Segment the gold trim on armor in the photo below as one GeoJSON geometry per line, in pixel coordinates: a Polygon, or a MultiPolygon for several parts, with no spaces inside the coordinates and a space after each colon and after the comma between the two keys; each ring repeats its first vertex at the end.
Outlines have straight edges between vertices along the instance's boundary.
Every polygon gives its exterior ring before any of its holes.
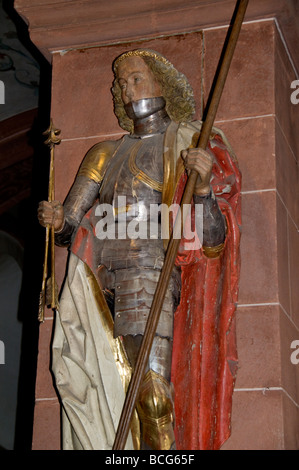
{"type": "Polygon", "coordinates": [[[99,184],[101,183],[104,177],[107,166],[109,162],[115,155],[123,141],[121,138],[120,142],[114,141],[108,141],[97,144],[89,150],[84,159],[78,172],[78,176],[85,176],[99,184]]]}
{"type": "Polygon", "coordinates": [[[99,184],[102,180],[103,178],[101,174],[94,169],[90,168],[84,168],[78,173],[82,176],[85,176],[90,179],[91,179],[97,183],[99,184]]]}
{"type": "Polygon", "coordinates": [[[140,416],[142,421],[143,426],[146,423],[152,427],[159,428],[169,423],[173,423],[173,419],[172,414],[168,414],[164,416],[159,418],[155,418],[148,416],[147,417],[144,413],[140,412],[140,416]]]}
{"type": "Polygon", "coordinates": [[[163,188],[163,182],[160,182],[155,180],[149,176],[144,172],[137,166],[136,161],[137,154],[142,143],[141,139],[138,146],[137,144],[132,150],[129,159],[128,163],[130,172],[139,180],[148,186],[155,190],[159,192],[162,192],[163,188]]]}
{"type": "Polygon", "coordinates": [[[220,256],[222,252],[224,247],[224,243],[221,244],[213,247],[203,246],[203,251],[206,257],[211,258],[216,258],[220,256]]]}
{"type": "Polygon", "coordinates": [[[161,375],[150,369],[145,376],[141,387],[137,409],[142,425],[142,439],[152,450],[170,450],[175,442],[174,429],[174,415],[173,392],[172,385],[161,375]]]}

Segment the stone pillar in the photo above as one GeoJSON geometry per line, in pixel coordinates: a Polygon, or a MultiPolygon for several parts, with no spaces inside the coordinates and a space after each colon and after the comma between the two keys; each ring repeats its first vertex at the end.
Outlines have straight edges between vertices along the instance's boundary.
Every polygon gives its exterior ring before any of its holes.
{"type": "MultiPolygon", "coordinates": [[[[298,143],[296,139],[299,123],[298,116],[299,106],[291,103],[291,82],[297,78],[294,62],[280,25],[272,13],[257,15],[255,9],[250,20],[243,26],[215,124],[225,132],[237,155],[243,176],[242,196],[243,214],[240,291],[237,312],[237,343],[239,354],[239,369],[233,398],[232,435],[222,449],[299,449],[298,381],[299,377],[299,366],[291,362],[291,342],[299,339],[298,293],[297,284],[299,266],[298,163],[298,143]]],[[[227,20],[218,21],[218,25],[205,23],[191,29],[191,16],[185,16],[182,24],[170,32],[167,28],[153,28],[147,36],[138,31],[134,37],[132,24],[129,38],[119,43],[116,34],[110,45],[93,42],[80,47],[78,41],[84,37],[81,26],[79,39],[74,36],[67,47],[48,47],[52,57],[53,70],[52,83],[52,117],[56,126],[61,129],[62,142],[56,151],[56,199],[64,200],[83,156],[92,145],[102,140],[119,138],[122,133],[114,116],[110,90],[113,78],[111,68],[112,60],[123,51],[138,47],[148,47],[161,52],[186,74],[195,90],[197,109],[199,119],[207,99],[227,29],[227,20]]],[[[45,322],[40,328],[33,449],[60,449],[60,427],[59,406],[49,370],[50,356],[50,343],[53,319],[52,312],[47,312],[45,322]]],[[[63,280],[66,258],[65,249],[57,248],[57,274],[59,282],[63,280]]],[[[253,2],[254,7],[268,5],[270,2],[253,2]]],[[[232,9],[226,11],[226,17],[230,18],[232,9]]],[[[210,16],[214,7],[209,6],[210,16]]],[[[155,23],[151,14],[151,26],[155,23]]],[[[177,26],[180,12],[177,11],[177,26]]],[[[66,43],[62,36],[61,43],[66,43]]]]}

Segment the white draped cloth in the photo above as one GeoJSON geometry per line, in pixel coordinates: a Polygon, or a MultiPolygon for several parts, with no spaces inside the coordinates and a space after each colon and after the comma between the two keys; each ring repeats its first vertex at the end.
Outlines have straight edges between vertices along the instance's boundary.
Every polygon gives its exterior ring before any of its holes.
{"type": "MultiPolygon", "coordinates": [[[[56,315],[53,345],[53,357],[52,368],[62,404],[62,444],[64,450],[110,450],[113,444],[125,396],[125,388],[131,372],[123,353],[120,339],[113,339],[112,328],[112,318],[107,306],[103,300],[103,296],[92,273],[80,259],[71,253],[69,262],[68,275],[62,293],[59,308],[56,315]]],[[[126,449],[133,449],[133,440],[130,432],[127,442],[126,449]]]]}

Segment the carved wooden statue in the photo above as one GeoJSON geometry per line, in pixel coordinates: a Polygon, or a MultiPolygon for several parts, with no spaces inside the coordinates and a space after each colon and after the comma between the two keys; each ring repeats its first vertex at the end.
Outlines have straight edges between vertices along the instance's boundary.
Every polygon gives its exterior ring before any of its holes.
{"type": "Polygon", "coordinates": [[[166,295],[141,388],[126,449],[218,449],[229,436],[232,394],[237,362],[235,343],[234,314],[238,291],[239,261],[240,192],[241,178],[233,151],[222,132],[214,128],[206,150],[195,148],[202,122],[192,121],[194,106],[193,92],[185,76],[176,70],[166,58],[153,50],[139,49],[122,54],[113,64],[115,79],[113,86],[115,113],[122,128],[128,132],[118,141],[101,142],[90,149],[82,163],[75,181],[63,206],[56,202],[42,202],[38,210],[41,225],[53,224],[57,244],[69,246],[70,254],[67,277],[57,314],[53,346],[53,369],[63,408],[63,445],[65,449],[111,449],[128,384],[135,365],[151,303],[167,248],[169,231],[172,226],[168,211],[155,212],[153,208],[178,207],[188,172],[195,169],[198,173],[189,219],[193,239],[184,232],[166,295]]]}

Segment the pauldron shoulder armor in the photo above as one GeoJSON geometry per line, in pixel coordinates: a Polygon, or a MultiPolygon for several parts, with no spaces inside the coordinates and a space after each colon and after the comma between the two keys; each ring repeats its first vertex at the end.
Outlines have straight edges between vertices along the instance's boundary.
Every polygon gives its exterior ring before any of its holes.
{"type": "Polygon", "coordinates": [[[80,167],[74,183],[64,203],[64,213],[65,217],[63,229],[55,234],[55,241],[57,245],[64,246],[70,244],[73,234],[81,221],[84,215],[90,208],[98,195],[99,187],[104,176],[108,164],[115,153],[119,145],[119,141],[109,141],[95,144],[87,153],[80,167]]]}
{"type": "Polygon", "coordinates": [[[78,176],[84,176],[92,180],[98,184],[100,184],[104,176],[105,171],[108,163],[114,154],[120,142],[118,141],[105,141],[107,142],[102,142],[95,145],[88,151],[82,163],[78,172],[78,176]]]}

